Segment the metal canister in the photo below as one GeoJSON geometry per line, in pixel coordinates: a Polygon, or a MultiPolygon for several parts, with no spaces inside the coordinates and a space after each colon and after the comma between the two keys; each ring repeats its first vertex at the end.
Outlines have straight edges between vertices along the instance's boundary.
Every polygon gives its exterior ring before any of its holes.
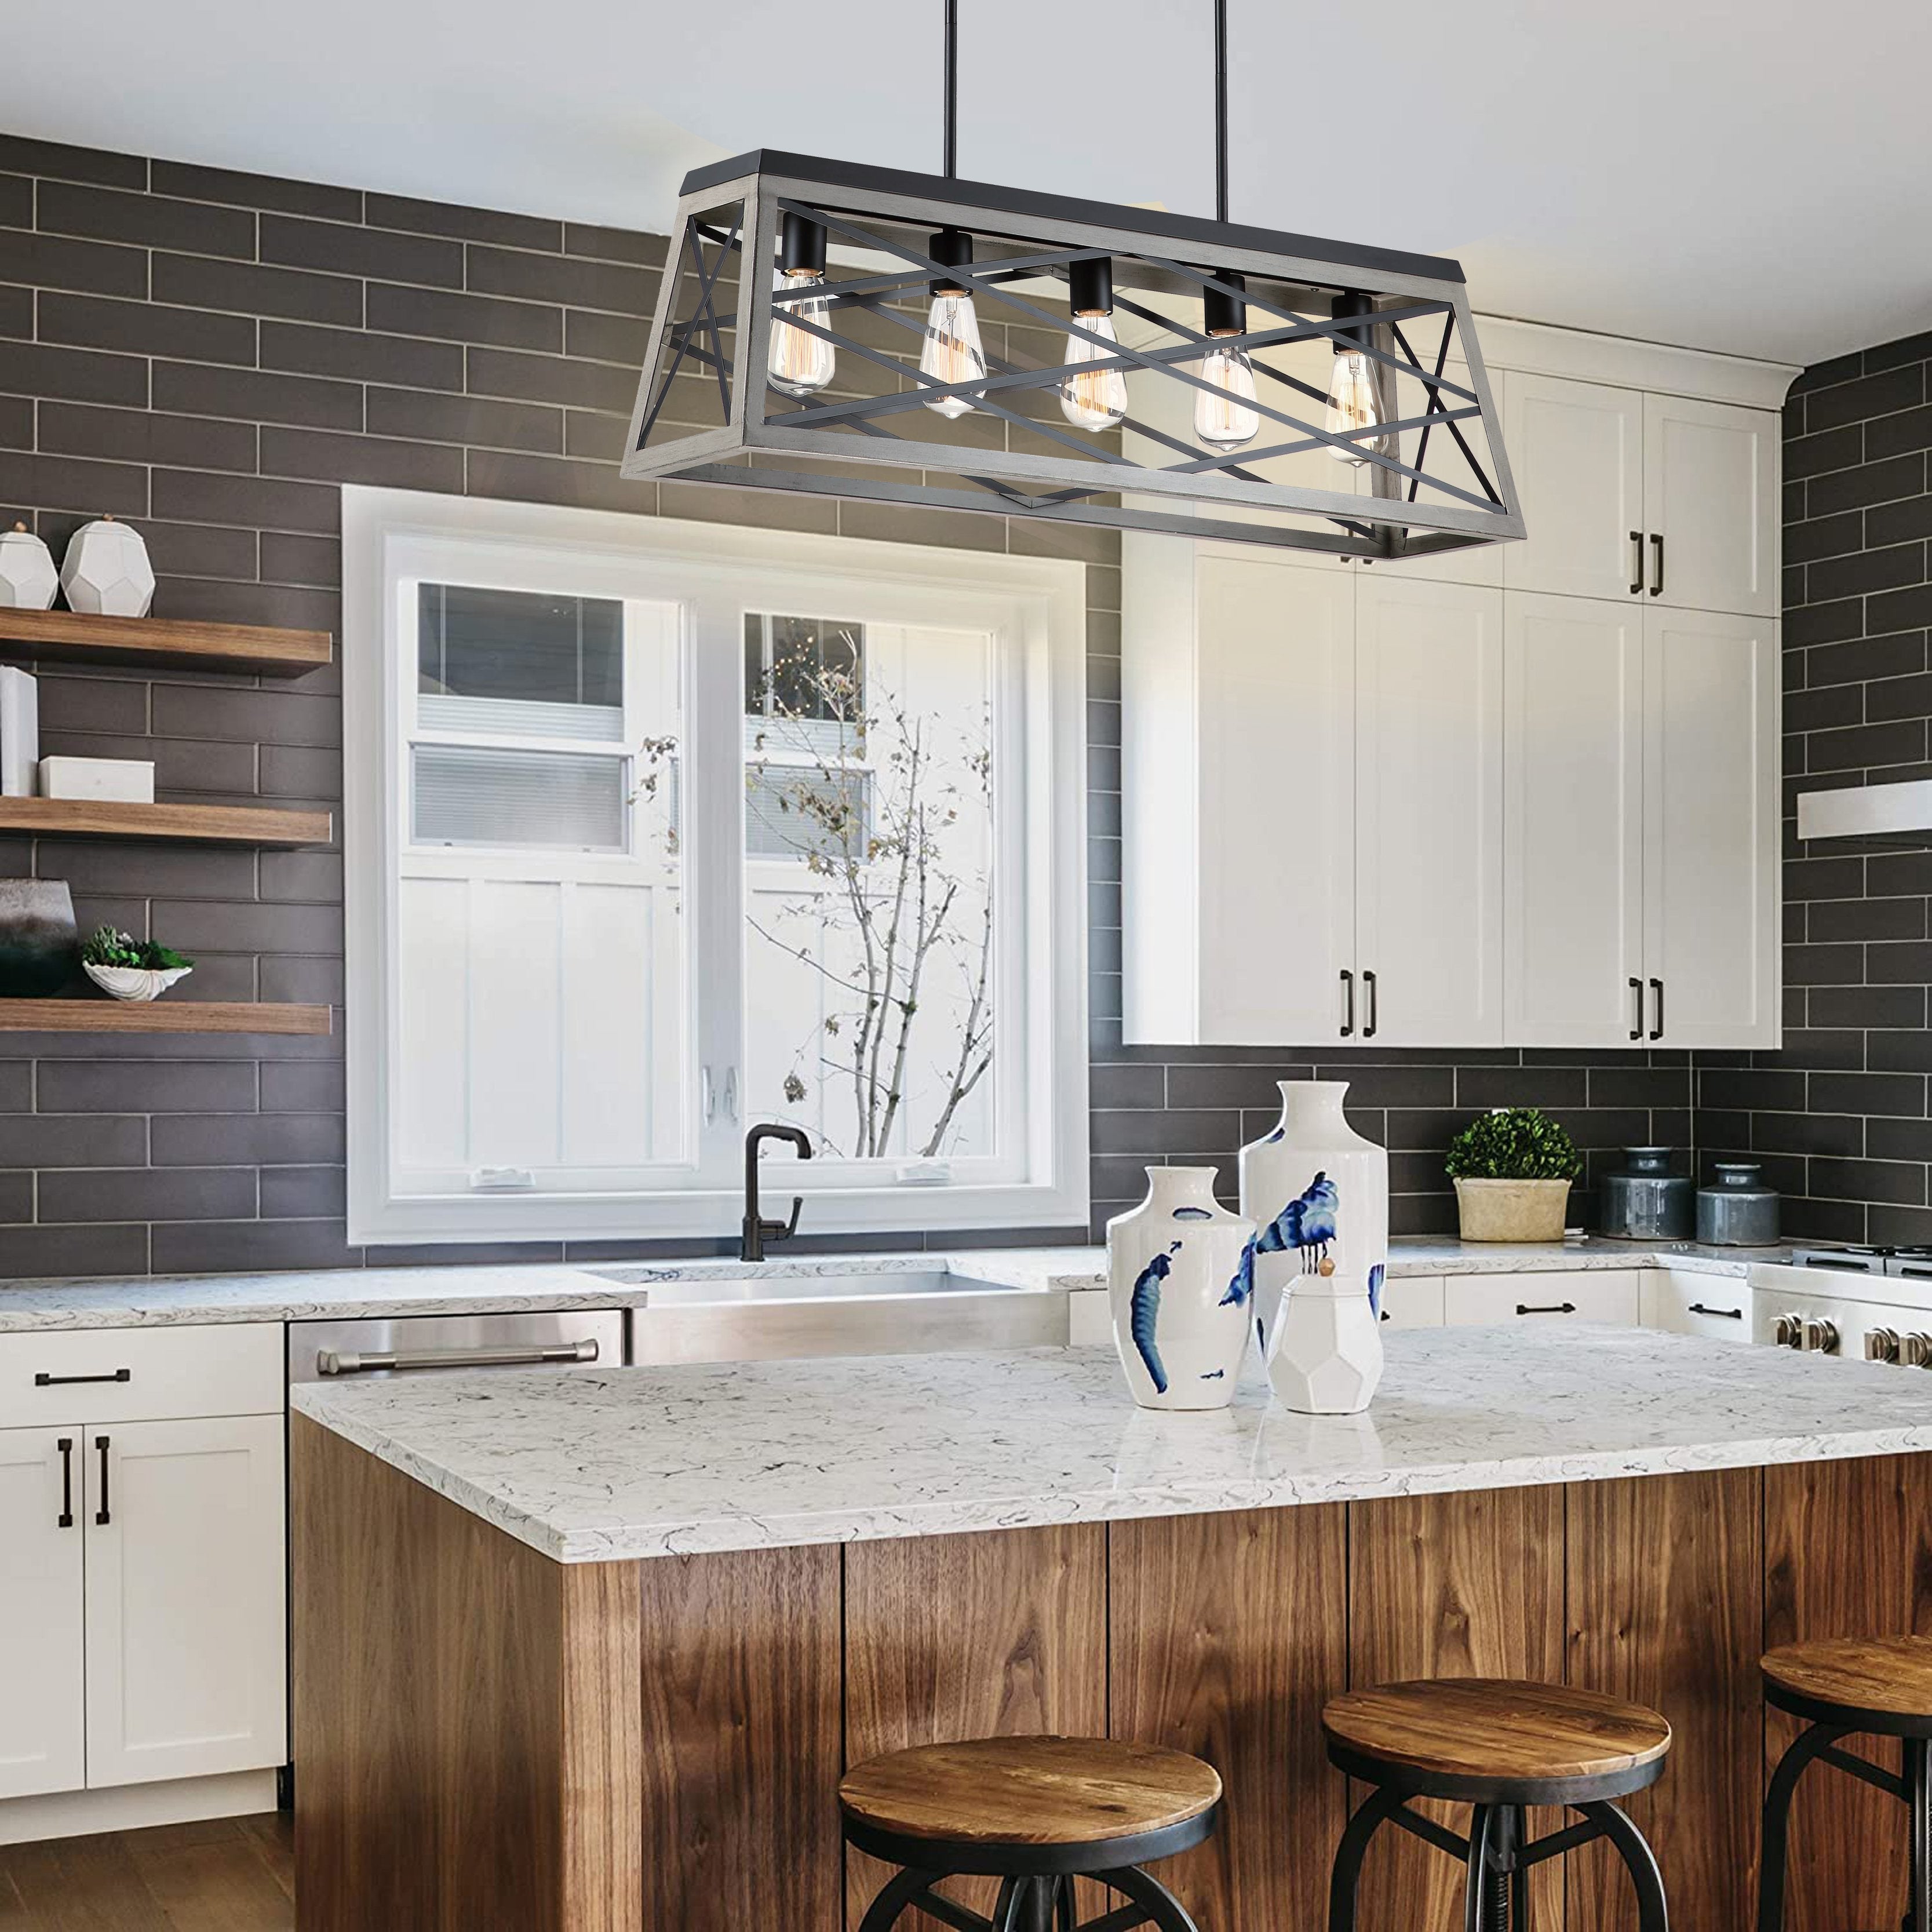
{"type": "Polygon", "coordinates": [[[1696,1238],[1702,1244],[1745,1246],[1771,1246],[1778,1240],[1780,1202],[1778,1193],[1762,1182],[1758,1162],[1715,1162],[1715,1183],[1698,1191],[1696,1199],[1696,1238]]]}
{"type": "Polygon", "coordinates": [[[1694,1180],[1672,1172],[1672,1149],[1663,1146],[1636,1146],[1625,1148],[1625,1167],[1605,1177],[1601,1188],[1601,1232],[1609,1238],[1648,1241],[1687,1241],[1694,1238],[1696,1220],[1696,1192],[1694,1180]]]}

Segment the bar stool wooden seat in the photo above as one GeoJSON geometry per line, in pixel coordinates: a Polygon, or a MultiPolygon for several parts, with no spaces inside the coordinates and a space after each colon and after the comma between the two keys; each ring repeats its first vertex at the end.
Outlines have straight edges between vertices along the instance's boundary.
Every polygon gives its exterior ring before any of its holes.
{"type": "Polygon", "coordinates": [[[1324,1708],[1322,1721],[1330,1761],[1350,1776],[1376,1787],[1352,1817],[1337,1851],[1330,1885],[1329,1932],[1354,1932],[1359,1874],[1371,1839],[1384,1823],[1392,1822],[1466,1864],[1465,1932],[1527,1932],[1530,1888],[1520,1877],[1530,1867],[1596,1838],[1606,1839],[1628,1868],[1636,1892],[1640,1932],[1667,1932],[1667,1910],[1660,1876],[1646,1840],[1613,1800],[1652,1784],[1662,1774],[1672,1736],[1670,1724],[1653,1709],[1583,1689],[1510,1680],[1441,1678],[1394,1684],[1338,1696],[1324,1708]],[[1411,1808],[1410,1800],[1425,1796],[1472,1805],[1472,1827],[1466,1838],[1411,1808]],[[1526,1838],[1524,1812],[1528,1806],[1558,1806],[1578,1810],[1581,1820],[1533,1841],[1526,1838]]]}
{"type": "Polygon", "coordinates": [[[1124,1895],[1129,1903],[1102,1916],[1109,1932],[1148,1924],[1162,1932],[1196,1932],[1192,1918],[1159,1882],[1138,1868],[1202,1842],[1216,1828],[1222,1792],[1219,1774],[1203,1761],[1170,1749],[1106,1739],[1042,1736],[968,1740],[901,1750],[854,1766],[838,1786],[844,1837],[856,1848],[901,1868],[874,1898],[860,1932],[885,1932],[907,1911],[919,1909],[964,1932],[1077,1932],[1073,1880],[1086,1876],[1124,1895]],[[934,1889],[945,1878],[967,1874],[997,1876],[1003,1881],[990,1918],[934,1889]]]}
{"type": "Polygon", "coordinates": [[[1825,1639],[1784,1646],[1761,1658],[1760,1669],[1766,1703],[1808,1722],[1782,1756],[1768,1788],[1764,1809],[1763,1859],[1758,1922],[1760,1932],[1778,1932],[1783,1922],[1790,1805],[1802,1774],[1814,1762],[1825,1762],[1891,1794],[1906,1805],[1910,1821],[1908,1932],[1932,1932],[1932,1638],[1825,1639]],[[1900,1738],[1901,1769],[1892,1772],[1840,1746],[1843,1739],[1860,1733],[1900,1738]]]}

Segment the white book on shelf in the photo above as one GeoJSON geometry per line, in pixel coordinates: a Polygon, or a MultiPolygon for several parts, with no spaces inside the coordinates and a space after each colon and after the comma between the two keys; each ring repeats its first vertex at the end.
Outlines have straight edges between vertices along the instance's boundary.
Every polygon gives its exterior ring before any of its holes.
{"type": "Polygon", "coordinates": [[[12,667],[0,667],[0,796],[31,796],[35,794],[38,752],[37,682],[32,675],[12,667]]]}

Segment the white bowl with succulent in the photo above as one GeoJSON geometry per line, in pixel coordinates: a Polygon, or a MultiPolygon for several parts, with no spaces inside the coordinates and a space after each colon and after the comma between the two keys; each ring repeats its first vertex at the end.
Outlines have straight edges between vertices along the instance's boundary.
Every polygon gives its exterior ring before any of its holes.
{"type": "Polygon", "coordinates": [[[143,1004],[154,1000],[193,970],[194,962],[172,949],[152,941],[136,940],[126,933],[104,925],[97,928],[82,946],[82,964],[88,977],[116,1000],[143,1004]]]}

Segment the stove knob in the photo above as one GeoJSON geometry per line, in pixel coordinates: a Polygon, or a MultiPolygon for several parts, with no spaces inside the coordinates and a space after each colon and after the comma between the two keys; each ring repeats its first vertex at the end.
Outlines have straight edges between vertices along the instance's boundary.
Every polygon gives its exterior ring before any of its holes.
{"type": "Polygon", "coordinates": [[[1865,1359],[1874,1362],[1897,1363],[1901,1359],[1901,1338],[1896,1330],[1888,1327],[1877,1327],[1868,1331],[1864,1339],[1864,1351],[1865,1359]]]}
{"type": "Polygon", "coordinates": [[[1803,1323],[1802,1347],[1806,1352],[1835,1354],[1838,1351],[1840,1340],[1839,1332],[1834,1322],[1826,1318],[1807,1318],[1803,1323]]]}
{"type": "Polygon", "coordinates": [[[1792,1311],[1777,1316],[1773,1324],[1773,1341],[1778,1346],[1798,1349],[1802,1345],[1804,1318],[1800,1314],[1792,1311]]]}
{"type": "Polygon", "coordinates": [[[1900,1359],[1905,1365],[1932,1368],[1932,1335],[1922,1331],[1910,1331],[1900,1338],[1900,1359]]]}

